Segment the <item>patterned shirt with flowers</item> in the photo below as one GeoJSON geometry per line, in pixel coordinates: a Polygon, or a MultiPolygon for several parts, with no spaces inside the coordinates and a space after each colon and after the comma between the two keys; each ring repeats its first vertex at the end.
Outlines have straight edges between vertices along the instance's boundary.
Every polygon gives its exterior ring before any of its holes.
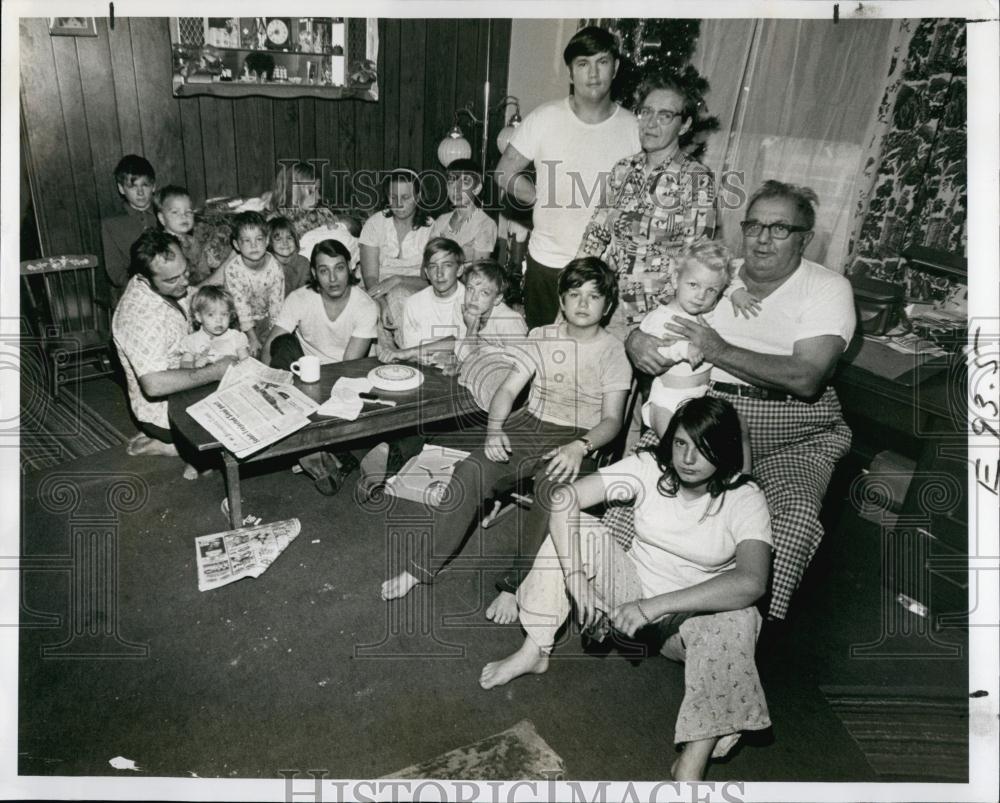
{"type": "Polygon", "coordinates": [[[134,276],[129,282],[115,311],[112,322],[113,339],[125,372],[131,408],[137,419],[165,429],[169,428],[166,400],[149,399],[142,390],[139,380],[142,376],[172,368],[171,356],[180,340],[190,332],[189,303],[195,288],[189,288],[187,297],[175,303],[156,292],[144,276],[134,276]]]}
{"type": "Polygon", "coordinates": [[[681,152],[652,168],[647,176],[647,153],[640,153],[617,161],[611,171],[607,194],[608,202],[596,210],[584,233],[578,255],[604,257],[619,277],[619,309],[614,316],[631,327],[635,327],[645,314],[675,292],[676,256],[681,247],[702,238],[712,238],[715,232],[716,220],[714,180],[708,167],[681,152]]]}
{"type": "Polygon", "coordinates": [[[239,253],[235,253],[224,267],[225,286],[232,296],[237,315],[240,330],[245,332],[256,328],[260,337],[265,335],[279,315],[285,297],[284,288],[284,272],[275,257],[271,253],[266,254],[266,263],[261,267],[254,269],[248,267],[239,253]]]}

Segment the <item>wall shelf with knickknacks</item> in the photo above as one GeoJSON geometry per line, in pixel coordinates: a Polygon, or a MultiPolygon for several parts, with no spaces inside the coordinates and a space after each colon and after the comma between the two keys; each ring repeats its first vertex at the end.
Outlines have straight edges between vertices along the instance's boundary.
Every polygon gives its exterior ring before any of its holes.
{"type": "Polygon", "coordinates": [[[205,18],[178,17],[170,20],[173,62],[173,94],[177,97],[208,95],[227,97],[265,96],[282,98],[315,97],[330,99],[353,98],[374,101],[378,99],[378,21],[373,19],[270,17],[205,18]]]}

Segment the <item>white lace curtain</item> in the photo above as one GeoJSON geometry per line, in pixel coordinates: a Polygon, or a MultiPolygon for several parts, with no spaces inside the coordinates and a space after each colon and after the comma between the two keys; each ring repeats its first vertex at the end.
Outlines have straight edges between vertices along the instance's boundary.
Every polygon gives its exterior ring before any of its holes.
{"type": "Polygon", "coordinates": [[[693,64],[711,83],[707,110],[720,118],[721,129],[710,137],[704,161],[716,173],[720,186],[720,218],[723,240],[737,251],[741,244],[738,223],[745,216],[745,198],[767,178],[813,187],[819,197],[815,235],[805,257],[842,272],[858,199],[868,189],[863,171],[876,130],[878,105],[882,99],[893,51],[902,35],[898,20],[865,20],[833,22],[828,20],[704,19],[693,64]]]}

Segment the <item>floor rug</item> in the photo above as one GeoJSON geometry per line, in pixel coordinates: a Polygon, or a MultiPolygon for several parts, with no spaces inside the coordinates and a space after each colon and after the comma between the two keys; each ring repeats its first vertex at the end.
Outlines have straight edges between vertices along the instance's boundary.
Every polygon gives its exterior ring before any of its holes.
{"type": "Polygon", "coordinates": [[[529,720],[521,720],[511,728],[468,745],[450,751],[430,760],[408,767],[385,777],[411,779],[460,779],[476,781],[530,779],[545,780],[564,773],[564,762],[542,738],[529,720]]]}
{"type": "Polygon", "coordinates": [[[91,408],[71,388],[63,388],[57,401],[28,376],[22,373],[20,420],[20,441],[22,471],[36,471],[45,469],[127,443],[128,437],[91,408]]]}
{"type": "Polygon", "coordinates": [[[921,781],[968,782],[968,698],[950,691],[927,688],[890,688],[870,686],[820,686],[821,690],[833,711],[857,744],[876,774],[884,781],[921,781]]]}

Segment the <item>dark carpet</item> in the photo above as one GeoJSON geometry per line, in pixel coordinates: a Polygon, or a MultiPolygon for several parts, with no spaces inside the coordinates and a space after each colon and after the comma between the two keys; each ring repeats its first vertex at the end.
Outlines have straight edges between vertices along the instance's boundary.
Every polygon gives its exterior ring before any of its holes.
{"type": "Polygon", "coordinates": [[[20,431],[22,471],[36,471],[53,467],[66,462],[91,455],[127,442],[128,436],[81,399],[80,389],[69,386],[63,388],[57,401],[51,397],[31,371],[22,372],[20,431]]]}
{"type": "Polygon", "coordinates": [[[925,781],[966,782],[968,778],[969,701],[967,696],[929,688],[888,690],[883,688],[823,686],[821,690],[835,713],[847,729],[880,779],[890,781],[921,779],[925,781]]]}
{"type": "MultiPolygon", "coordinates": [[[[528,719],[573,780],[665,780],[673,757],[672,726],[683,691],[683,668],[662,659],[584,650],[575,626],[566,633],[547,672],[486,692],[476,682],[483,664],[513,651],[523,640],[518,626],[498,627],[484,620],[494,577],[518,537],[514,515],[471,537],[464,553],[433,586],[419,586],[405,600],[387,604],[378,598],[379,583],[399,569],[399,544],[420,537],[428,522],[399,506],[361,511],[347,492],[326,499],[285,463],[254,466],[243,482],[246,512],[268,521],[297,516],[303,532],[262,576],[203,593],[197,591],[193,538],[227,526],[218,508],[225,489],[218,472],[188,483],[176,458],[126,457],[123,445],[23,476],[19,706],[19,772],[28,775],[131,775],[107,764],[115,755],[133,759],[147,776],[277,778],[280,770],[327,769],[329,778],[380,778],[483,741],[528,719]]],[[[726,759],[710,766],[710,781],[872,782],[885,779],[894,759],[876,765],[824,689],[831,686],[877,687],[884,698],[898,697],[913,680],[955,696],[968,688],[964,630],[945,634],[960,647],[953,657],[916,661],[869,649],[862,660],[851,648],[878,643],[886,621],[880,609],[878,529],[844,509],[824,542],[784,627],[766,626],[759,660],[774,729],[748,738],[726,759]]],[[[85,384],[86,402],[124,432],[131,425],[110,381],[85,384]]],[[[901,759],[893,765],[913,781],[928,780],[911,762],[901,759]]],[[[952,745],[958,765],[967,765],[965,746],[952,745]]]]}
{"type": "Polygon", "coordinates": [[[561,776],[565,771],[562,760],[539,735],[532,722],[524,720],[503,732],[451,751],[443,755],[391,774],[387,777],[405,779],[463,779],[477,781],[519,779],[544,780],[561,776]]]}

